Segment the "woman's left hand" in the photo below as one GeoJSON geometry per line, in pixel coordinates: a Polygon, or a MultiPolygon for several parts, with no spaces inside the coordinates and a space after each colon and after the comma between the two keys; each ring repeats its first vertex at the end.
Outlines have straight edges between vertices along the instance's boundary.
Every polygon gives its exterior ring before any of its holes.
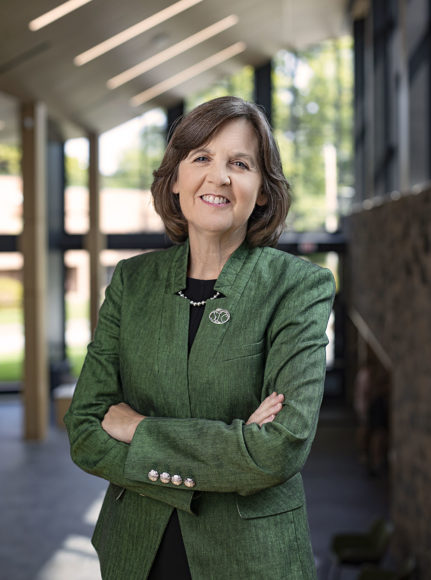
{"type": "Polygon", "coordinates": [[[104,417],[101,424],[102,428],[113,438],[126,443],[130,443],[132,440],[138,425],[146,417],[134,411],[127,403],[123,402],[110,407],[104,417]]]}

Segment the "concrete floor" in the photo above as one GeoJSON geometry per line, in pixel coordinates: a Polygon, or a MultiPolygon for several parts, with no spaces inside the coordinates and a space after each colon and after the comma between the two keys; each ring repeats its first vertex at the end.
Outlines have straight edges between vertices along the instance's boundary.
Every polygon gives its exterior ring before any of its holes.
{"type": "MultiPolygon", "coordinates": [[[[22,408],[17,397],[1,395],[0,400],[0,580],[100,580],[97,559],[90,543],[90,538],[100,505],[106,483],[82,472],[70,462],[66,432],[54,426],[50,428],[48,439],[43,443],[25,442],[21,438],[22,408]]],[[[331,405],[325,405],[322,411],[317,436],[304,475],[312,540],[320,580],[326,579],[329,565],[328,550],[331,535],[340,531],[366,529],[374,518],[387,513],[388,505],[387,485],[384,479],[370,479],[356,460],[354,444],[354,422],[350,414],[331,405]]],[[[344,569],[340,580],[353,580],[358,572],[344,569]]]]}

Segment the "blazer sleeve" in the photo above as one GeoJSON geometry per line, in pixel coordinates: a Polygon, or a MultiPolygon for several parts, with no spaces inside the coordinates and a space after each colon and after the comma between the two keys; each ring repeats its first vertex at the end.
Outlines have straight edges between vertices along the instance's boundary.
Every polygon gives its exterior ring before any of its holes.
{"type": "MultiPolygon", "coordinates": [[[[328,342],[325,333],[334,295],[334,280],[329,270],[318,268],[307,268],[307,274],[281,301],[268,331],[270,346],[265,365],[262,399],[272,392],[283,393],[285,397],[284,406],[274,421],[260,427],[256,424],[246,425],[243,420],[235,419],[231,424],[203,419],[147,418],[140,423],[125,456],[124,473],[129,481],[140,482],[148,481],[148,472],[153,469],[192,478],[198,491],[236,492],[242,495],[250,495],[259,491],[285,482],[301,470],[308,455],[315,433],[322,396],[325,373],[325,348],[328,342]]],[[[172,483],[162,483],[159,479],[149,484],[157,488],[173,489],[172,483]]]]}
{"type": "Polygon", "coordinates": [[[192,490],[153,486],[144,478],[130,478],[123,472],[129,451],[129,446],[110,437],[101,427],[101,422],[110,405],[123,401],[120,373],[119,352],[119,340],[121,316],[121,303],[123,283],[122,278],[122,262],[119,262],[114,272],[112,280],[106,291],[106,297],[99,313],[99,319],[94,339],[89,345],[87,355],[76,387],[71,405],[64,419],[70,441],[71,455],[74,462],[85,471],[108,480],[113,483],[191,513],[192,490]]]}

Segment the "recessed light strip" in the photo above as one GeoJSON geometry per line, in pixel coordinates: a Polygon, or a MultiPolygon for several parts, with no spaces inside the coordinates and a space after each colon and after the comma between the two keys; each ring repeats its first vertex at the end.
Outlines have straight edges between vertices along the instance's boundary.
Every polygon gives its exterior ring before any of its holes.
{"type": "Polygon", "coordinates": [[[133,97],[130,101],[131,106],[136,107],[171,89],[196,76],[239,54],[245,50],[246,46],[244,42],[237,42],[229,47],[196,64],[161,82],[133,97]]]}
{"type": "Polygon", "coordinates": [[[115,89],[129,81],[146,72],[205,41],[214,36],[237,24],[239,18],[235,15],[231,15],[204,29],[180,42],[149,58],[135,66],[112,78],[107,81],[108,88],[115,89]]]}
{"type": "Polygon", "coordinates": [[[68,1],[45,13],[39,17],[31,21],[28,25],[31,31],[36,31],[48,25],[75,10],[88,3],[93,0],[68,0],[68,1]]]}
{"type": "Polygon", "coordinates": [[[89,62],[139,35],[165,21],[195,5],[203,0],[179,0],[179,1],[160,11],[134,25],[115,35],[105,41],[78,55],[73,59],[76,66],[81,66],[89,62]]]}

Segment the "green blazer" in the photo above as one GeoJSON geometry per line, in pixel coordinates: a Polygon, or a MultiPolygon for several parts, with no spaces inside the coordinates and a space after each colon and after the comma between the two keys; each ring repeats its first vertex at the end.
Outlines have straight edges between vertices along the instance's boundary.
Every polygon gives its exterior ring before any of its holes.
{"type": "Polygon", "coordinates": [[[208,302],[189,356],[188,337],[189,302],[175,294],[186,286],[189,243],[119,262],[101,308],[97,330],[91,344],[65,421],[70,437],[72,458],[81,468],[110,482],[93,538],[104,580],[142,580],[147,577],[172,510],[176,507],[193,580],[315,579],[315,569],[310,544],[301,471],[308,454],[315,432],[322,395],[325,371],[326,328],[335,290],[330,271],[272,248],[249,249],[245,241],[230,257],[214,286],[224,297],[208,302]],[[101,427],[101,421],[110,405],[123,401],[149,417],[141,422],[130,445],[112,439],[101,427]],[[274,421],[261,427],[244,423],[261,402],[270,392],[285,393],[284,407],[274,421]],[[219,308],[227,311],[231,318],[222,324],[213,323],[209,314],[219,308]],[[179,478],[155,477],[154,471],[179,478]]]}

